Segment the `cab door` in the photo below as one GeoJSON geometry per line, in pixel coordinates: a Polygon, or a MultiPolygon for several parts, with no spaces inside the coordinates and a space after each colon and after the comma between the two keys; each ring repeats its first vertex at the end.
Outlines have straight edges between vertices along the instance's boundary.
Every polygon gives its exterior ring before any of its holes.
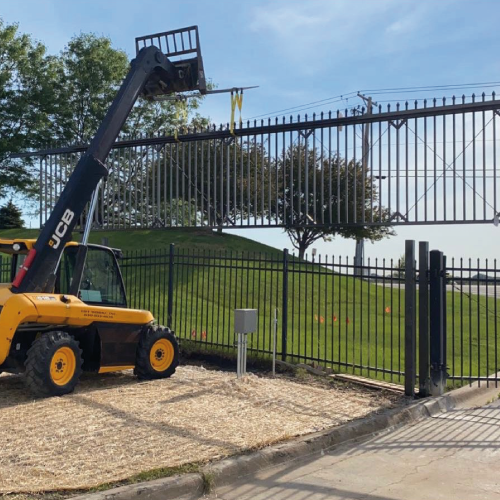
{"type": "Polygon", "coordinates": [[[100,305],[110,307],[127,307],[126,296],[122,277],[115,254],[111,249],[104,247],[89,245],[85,265],[83,270],[80,288],[80,298],[83,302],[94,305],[100,305]]]}
{"type": "MultiPolygon", "coordinates": [[[[85,261],[82,271],[78,296],[82,301],[89,305],[110,308],[117,307],[126,308],[127,304],[125,291],[121,272],[114,252],[109,248],[96,245],[88,245],[85,261]]],[[[91,352],[98,353],[99,367],[134,366],[137,346],[143,325],[122,323],[118,319],[116,322],[98,321],[92,324],[88,332],[78,340],[82,343],[92,343],[91,352]],[[98,339],[98,350],[94,344],[95,339],[98,339]],[[96,332],[99,337],[94,337],[96,332]]],[[[78,246],[70,246],[65,249],[59,271],[59,293],[68,293],[71,288],[72,281],[80,278],[74,274],[78,272],[78,246]]]]}
{"type": "MultiPolygon", "coordinates": [[[[111,307],[127,307],[126,294],[120,269],[114,252],[109,248],[96,245],[89,245],[82,273],[78,295],[81,300],[87,304],[111,307]]],[[[73,280],[80,277],[74,275],[76,267],[77,255],[79,246],[67,246],[64,251],[59,270],[59,286],[57,292],[69,294],[73,280]]]]}

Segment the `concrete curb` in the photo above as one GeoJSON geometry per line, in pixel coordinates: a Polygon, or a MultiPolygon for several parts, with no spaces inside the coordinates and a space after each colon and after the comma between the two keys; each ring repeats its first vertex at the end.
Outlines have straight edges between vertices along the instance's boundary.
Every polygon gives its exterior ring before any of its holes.
{"type": "Polygon", "coordinates": [[[500,385],[498,388],[494,387],[494,382],[490,383],[490,387],[486,387],[486,382],[482,381],[480,388],[476,385],[465,386],[451,391],[442,396],[431,398],[424,400],[424,404],[429,412],[430,416],[435,416],[436,414],[446,412],[465,404],[481,406],[487,403],[487,401],[498,396],[500,392],[500,385]]]}
{"type": "Polygon", "coordinates": [[[500,389],[468,386],[450,392],[443,396],[412,402],[408,406],[391,410],[320,432],[295,439],[291,441],[271,446],[251,453],[228,458],[213,464],[209,464],[202,468],[201,472],[175,476],[137,484],[128,485],[101,492],[73,497],[73,500],[128,500],[140,498],[142,500],[173,500],[181,498],[185,500],[195,500],[201,496],[207,483],[211,486],[218,486],[229,484],[237,479],[267,467],[273,466],[343,444],[359,441],[377,433],[389,430],[428,417],[434,417],[451,410],[462,404],[476,400],[481,404],[485,404],[489,398],[498,395],[500,389]]]}

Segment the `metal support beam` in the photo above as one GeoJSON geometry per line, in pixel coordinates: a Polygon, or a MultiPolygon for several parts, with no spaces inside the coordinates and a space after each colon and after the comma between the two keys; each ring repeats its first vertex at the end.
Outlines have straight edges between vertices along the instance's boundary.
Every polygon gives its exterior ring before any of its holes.
{"type": "Polygon", "coordinates": [[[167,316],[167,327],[172,329],[173,302],[174,282],[174,266],[175,248],[175,244],[170,244],[169,257],[169,262],[168,285],[168,293],[167,316]]]}
{"type": "Polygon", "coordinates": [[[430,382],[429,378],[430,374],[429,333],[429,242],[419,242],[419,271],[418,275],[419,319],[419,396],[424,397],[429,396],[430,392],[430,382]]]}
{"type": "Polygon", "coordinates": [[[445,270],[445,263],[443,253],[439,251],[435,250],[430,252],[430,360],[430,393],[434,396],[443,395],[446,385],[446,331],[445,327],[446,305],[445,270]]]}
{"type": "Polygon", "coordinates": [[[415,253],[415,241],[408,239],[405,243],[405,395],[414,397],[415,393],[416,373],[416,276],[415,253]]]}
{"type": "Polygon", "coordinates": [[[283,263],[282,302],[282,360],[286,362],[287,354],[287,339],[288,317],[288,278],[289,258],[289,254],[288,249],[284,249],[283,254],[283,263]]]}
{"type": "MultiPolygon", "coordinates": [[[[473,102],[461,104],[428,107],[350,116],[339,116],[333,119],[330,112],[327,118],[308,121],[290,121],[292,122],[257,126],[255,121],[253,126],[233,130],[234,136],[248,137],[271,134],[281,132],[299,131],[303,133],[311,130],[331,127],[336,128],[367,123],[390,122],[396,120],[403,120],[442,116],[489,111],[497,112],[500,107],[500,100],[493,99],[488,101],[473,102]]],[[[183,142],[221,139],[232,137],[231,133],[228,128],[219,130],[191,131],[186,134],[175,136],[152,137],[139,139],[135,138],[116,142],[113,147],[120,148],[132,146],[183,142]]],[[[43,150],[20,153],[14,153],[10,155],[11,159],[44,155],[81,152],[86,151],[88,145],[76,145],[59,148],[48,148],[43,150]]]]}

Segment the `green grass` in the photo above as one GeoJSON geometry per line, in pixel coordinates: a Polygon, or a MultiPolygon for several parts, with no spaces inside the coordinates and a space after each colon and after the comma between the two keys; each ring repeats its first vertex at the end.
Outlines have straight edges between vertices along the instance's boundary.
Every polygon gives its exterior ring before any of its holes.
{"type": "MultiPolygon", "coordinates": [[[[93,232],[91,242],[101,243],[103,237],[107,237],[110,245],[128,251],[135,259],[121,262],[131,306],[150,309],[162,324],[167,323],[167,298],[168,268],[166,255],[170,243],[176,244],[173,326],[179,338],[197,342],[200,347],[219,346],[232,346],[235,340],[233,318],[234,308],[257,308],[259,312],[258,332],[249,336],[249,349],[270,353],[272,349],[274,309],[279,308],[278,319],[277,351],[282,351],[282,253],[274,248],[226,232],[221,234],[204,230],[158,230],[93,232]],[[153,254],[146,260],[145,253],[153,254]]],[[[402,382],[402,377],[384,371],[404,372],[404,289],[386,287],[351,276],[342,276],[306,263],[298,263],[290,267],[287,340],[287,354],[297,360],[316,360],[339,371],[402,382]],[[369,366],[375,369],[360,369],[357,365],[369,366]]],[[[448,292],[447,297],[448,365],[449,371],[466,378],[493,373],[497,366],[497,339],[499,302],[492,298],[448,292]]],[[[0,231],[0,238],[36,237],[37,230],[0,231]]]]}

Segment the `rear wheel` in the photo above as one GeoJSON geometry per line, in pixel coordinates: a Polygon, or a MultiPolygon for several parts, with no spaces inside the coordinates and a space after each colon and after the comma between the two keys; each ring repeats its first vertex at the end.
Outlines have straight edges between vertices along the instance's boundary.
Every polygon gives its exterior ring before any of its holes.
{"type": "Polygon", "coordinates": [[[140,380],[147,380],[165,378],[170,377],[175,371],[179,363],[179,349],[177,340],[175,336],[168,328],[162,327],[149,327],[142,333],[137,349],[135,373],[140,380]]]}
{"type": "Polygon", "coordinates": [[[59,396],[73,392],[79,380],[82,370],[82,352],[79,347],[79,343],[71,336],[65,332],[56,331],[44,334],[36,340],[28,351],[25,366],[25,380],[28,387],[36,396],[59,396]]]}

